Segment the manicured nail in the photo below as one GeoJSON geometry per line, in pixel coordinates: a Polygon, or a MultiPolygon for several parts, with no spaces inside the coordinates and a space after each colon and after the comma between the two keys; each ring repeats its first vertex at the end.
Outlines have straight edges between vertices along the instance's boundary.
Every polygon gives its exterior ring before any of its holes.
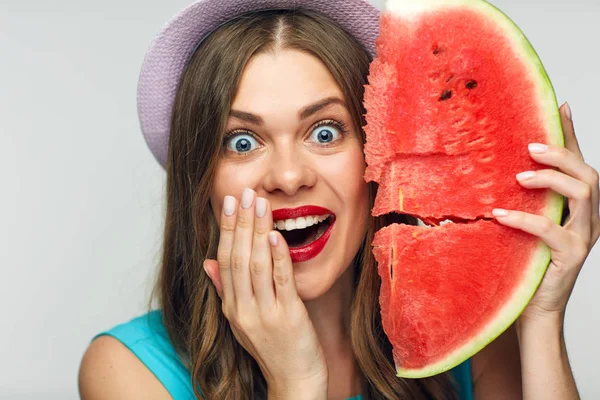
{"type": "Polygon", "coordinates": [[[273,231],[269,232],[268,236],[270,244],[274,247],[277,245],[277,233],[273,231]]]}
{"type": "Polygon", "coordinates": [[[497,208],[492,210],[492,214],[497,217],[501,217],[506,216],[508,215],[508,211],[503,209],[502,209],[497,208]]]}
{"type": "Polygon", "coordinates": [[[536,143],[532,143],[528,145],[529,151],[533,153],[543,153],[547,151],[548,150],[548,146],[544,144],[536,143]]]}
{"type": "Polygon", "coordinates": [[[525,171],[527,172],[522,172],[516,175],[516,178],[521,181],[529,179],[535,176],[537,174],[533,171],[525,171]]]}
{"type": "Polygon", "coordinates": [[[223,208],[225,215],[229,216],[233,215],[235,211],[236,201],[234,197],[230,196],[225,196],[224,201],[223,208]]]}
{"type": "Polygon", "coordinates": [[[565,114],[570,121],[572,121],[572,114],[571,109],[568,103],[569,102],[565,102],[565,114]]]}
{"type": "Polygon", "coordinates": [[[252,189],[246,188],[243,192],[242,196],[241,205],[243,209],[247,209],[251,207],[252,204],[254,199],[254,192],[252,189]]]}
{"type": "Polygon", "coordinates": [[[266,213],[266,208],[267,206],[266,199],[259,197],[256,200],[256,205],[255,210],[256,216],[262,218],[266,213]]]}

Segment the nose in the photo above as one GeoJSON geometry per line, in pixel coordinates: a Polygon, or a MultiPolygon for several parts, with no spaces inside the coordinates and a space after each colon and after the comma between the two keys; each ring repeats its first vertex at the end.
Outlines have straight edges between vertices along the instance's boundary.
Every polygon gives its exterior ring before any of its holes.
{"type": "Polygon", "coordinates": [[[310,156],[290,143],[283,146],[278,147],[273,153],[268,161],[267,172],[264,178],[264,189],[270,193],[274,193],[278,191],[282,192],[289,196],[293,196],[300,190],[304,188],[311,188],[316,184],[317,178],[317,173],[311,160],[310,156]]]}

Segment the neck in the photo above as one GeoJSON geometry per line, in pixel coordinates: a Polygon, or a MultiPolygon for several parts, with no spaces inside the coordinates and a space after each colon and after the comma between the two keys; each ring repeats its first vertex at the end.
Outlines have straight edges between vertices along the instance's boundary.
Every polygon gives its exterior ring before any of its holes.
{"type": "Polygon", "coordinates": [[[318,298],[305,303],[308,312],[324,352],[329,371],[329,386],[328,399],[346,399],[362,392],[364,379],[356,361],[355,355],[351,345],[350,328],[351,309],[353,296],[354,267],[351,265],[332,287],[328,292],[318,298]]]}

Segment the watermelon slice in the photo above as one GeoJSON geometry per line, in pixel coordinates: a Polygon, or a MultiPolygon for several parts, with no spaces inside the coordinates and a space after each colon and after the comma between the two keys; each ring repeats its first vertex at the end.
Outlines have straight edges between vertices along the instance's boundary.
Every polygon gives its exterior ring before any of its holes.
{"type": "Polygon", "coordinates": [[[409,214],[424,222],[418,226],[394,223],[381,229],[374,235],[373,248],[382,282],[380,298],[383,327],[391,343],[398,376],[416,378],[434,375],[453,368],[483,348],[513,323],[532,297],[550,261],[550,249],[533,235],[498,224],[491,214],[492,208],[514,209],[547,216],[558,223],[562,215],[563,197],[548,189],[524,189],[515,178],[516,173],[549,167],[533,162],[526,145],[535,142],[564,146],[562,128],[554,90],[536,53],[518,27],[497,8],[481,0],[388,0],[381,15],[377,54],[370,67],[369,84],[365,87],[366,133],[365,155],[368,165],[364,179],[380,184],[372,215],[409,214]]]}

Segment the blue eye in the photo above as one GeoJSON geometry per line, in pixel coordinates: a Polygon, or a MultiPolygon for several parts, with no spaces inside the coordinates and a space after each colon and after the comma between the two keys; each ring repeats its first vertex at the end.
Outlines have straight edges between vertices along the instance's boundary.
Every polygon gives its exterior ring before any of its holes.
{"type": "Polygon", "coordinates": [[[334,142],[340,139],[341,136],[346,132],[345,125],[336,121],[329,120],[320,122],[314,129],[311,135],[311,139],[316,142],[320,144],[326,144],[334,142]]]}
{"type": "Polygon", "coordinates": [[[249,134],[237,133],[234,132],[225,139],[226,146],[229,150],[240,153],[247,153],[253,150],[258,146],[258,142],[253,136],[249,134]]]}

